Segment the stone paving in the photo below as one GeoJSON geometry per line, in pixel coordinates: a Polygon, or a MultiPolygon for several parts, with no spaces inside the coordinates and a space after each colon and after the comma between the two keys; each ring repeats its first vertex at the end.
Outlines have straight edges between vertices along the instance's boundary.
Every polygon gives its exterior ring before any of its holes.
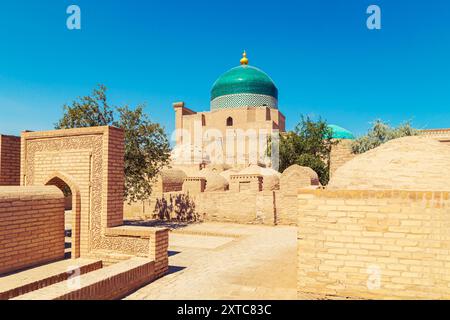
{"type": "Polygon", "coordinates": [[[263,226],[220,223],[203,223],[189,226],[180,230],[171,232],[169,240],[169,261],[170,269],[169,274],[142,288],[125,299],[147,299],[151,300],[166,299],[195,300],[200,299],[247,299],[251,300],[272,299],[296,299],[296,256],[297,252],[296,235],[297,227],[283,226],[263,226]]]}

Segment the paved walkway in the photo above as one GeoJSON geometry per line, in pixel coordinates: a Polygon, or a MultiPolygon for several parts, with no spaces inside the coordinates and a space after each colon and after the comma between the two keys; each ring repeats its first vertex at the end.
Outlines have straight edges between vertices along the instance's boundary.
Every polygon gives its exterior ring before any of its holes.
{"type": "Polygon", "coordinates": [[[169,240],[169,255],[170,273],[130,295],[125,299],[180,299],[184,300],[207,299],[296,299],[296,227],[280,226],[275,227],[218,223],[204,223],[197,225],[193,225],[171,233],[169,240]]]}

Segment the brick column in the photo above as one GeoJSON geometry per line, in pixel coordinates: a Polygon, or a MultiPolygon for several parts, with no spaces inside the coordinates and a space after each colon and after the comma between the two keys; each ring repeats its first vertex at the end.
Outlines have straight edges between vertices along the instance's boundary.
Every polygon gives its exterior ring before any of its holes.
{"type": "Polygon", "coordinates": [[[20,137],[3,135],[0,135],[0,185],[7,186],[16,186],[20,185],[20,150],[21,142],[20,137]]]}

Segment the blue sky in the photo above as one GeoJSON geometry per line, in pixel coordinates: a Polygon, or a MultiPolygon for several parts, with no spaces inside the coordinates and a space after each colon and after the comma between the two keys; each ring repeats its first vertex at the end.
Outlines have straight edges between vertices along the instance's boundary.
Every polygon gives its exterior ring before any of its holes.
{"type": "Polygon", "coordinates": [[[242,50],[247,50],[251,65],[261,68],[271,76],[279,88],[280,108],[287,118],[287,128],[292,129],[302,114],[325,118],[330,123],[338,124],[358,134],[363,134],[374,119],[380,118],[394,125],[410,119],[417,128],[450,127],[450,2],[445,0],[412,1],[402,0],[309,0],[276,1],[246,0],[209,1],[137,0],[42,0],[38,1],[0,0],[0,133],[18,134],[23,130],[51,129],[62,113],[62,106],[80,96],[88,94],[99,82],[108,86],[111,103],[115,105],[147,103],[146,110],[154,121],[160,122],[170,133],[173,128],[173,101],[184,101],[196,111],[208,110],[210,89],[216,78],[230,68],[238,65],[242,50]],[[82,11],[82,30],[72,32],[66,28],[66,8],[71,4],[78,4],[82,11]],[[371,4],[380,5],[382,12],[382,29],[374,31],[366,29],[366,8],[371,4]]]}

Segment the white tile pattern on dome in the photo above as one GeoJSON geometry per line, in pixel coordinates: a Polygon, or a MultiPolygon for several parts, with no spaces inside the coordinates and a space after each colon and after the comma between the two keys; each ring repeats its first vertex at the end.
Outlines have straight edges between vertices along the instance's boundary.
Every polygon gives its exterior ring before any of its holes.
{"type": "Polygon", "coordinates": [[[257,94],[241,93],[243,94],[238,94],[226,95],[218,97],[211,101],[211,110],[225,109],[230,108],[236,108],[249,106],[254,107],[268,107],[274,109],[278,109],[278,100],[272,96],[257,94]]]}

